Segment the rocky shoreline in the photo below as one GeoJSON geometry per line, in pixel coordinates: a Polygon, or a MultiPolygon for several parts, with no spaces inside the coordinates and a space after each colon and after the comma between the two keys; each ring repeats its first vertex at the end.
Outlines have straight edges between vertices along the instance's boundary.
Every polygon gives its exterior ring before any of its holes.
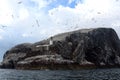
{"type": "Polygon", "coordinates": [[[27,58],[23,61],[18,62],[17,67],[16,65],[16,69],[33,69],[31,70],[38,69],[42,69],[40,70],[48,69],[53,70],[64,69],[68,69],[72,70],[75,69],[79,69],[91,67],[91,68],[96,66],[92,63],[88,62],[83,62],[85,63],[81,65],[77,63],[72,60],[63,59],[60,55],[43,55],[41,56],[36,56],[27,58]],[[28,65],[31,64],[33,65],[28,65]]]}
{"type": "Polygon", "coordinates": [[[4,54],[3,60],[0,66],[1,68],[20,69],[38,69],[36,70],[45,69],[49,69],[53,70],[60,69],[72,69],[91,68],[103,68],[116,67],[120,67],[120,40],[115,31],[111,28],[94,28],[92,29],[83,29],[75,31],[59,34],[45,40],[39,42],[33,43],[25,43],[17,45],[9,50],[4,54]]]}

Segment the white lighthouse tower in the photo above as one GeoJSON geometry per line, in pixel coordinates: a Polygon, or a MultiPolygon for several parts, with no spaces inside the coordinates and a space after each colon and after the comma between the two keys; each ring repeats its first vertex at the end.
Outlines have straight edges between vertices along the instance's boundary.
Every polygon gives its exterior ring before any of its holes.
{"type": "Polygon", "coordinates": [[[53,37],[51,37],[49,43],[49,45],[53,45],[53,37]]]}

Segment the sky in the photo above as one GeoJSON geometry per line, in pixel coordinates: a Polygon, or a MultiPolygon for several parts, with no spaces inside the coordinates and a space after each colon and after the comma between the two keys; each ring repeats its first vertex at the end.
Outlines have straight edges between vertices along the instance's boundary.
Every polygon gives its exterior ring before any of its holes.
{"type": "Polygon", "coordinates": [[[120,0],[0,0],[0,60],[1,62],[4,53],[12,47],[13,47],[18,44],[23,43],[33,43],[47,38],[56,34],[85,28],[107,27],[109,27],[114,28],[117,33],[120,38],[120,35],[120,10],[120,0]]]}

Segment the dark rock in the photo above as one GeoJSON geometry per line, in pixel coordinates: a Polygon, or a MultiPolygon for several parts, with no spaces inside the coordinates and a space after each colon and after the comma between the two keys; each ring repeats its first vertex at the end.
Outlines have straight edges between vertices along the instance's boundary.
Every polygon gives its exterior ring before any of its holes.
{"type": "MultiPolygon", "coordinates": [[[[21,44],[14,47],[6,52],[3,59],[2,66],[5,68],[10,68],[35,69],[47,68],[52,69],[56,66],[59,65],[59,67],[67,66],[66,68],[74,67],[77,68],[81,66],[87,66],[106,67],[112,66],[115,67],[117,66],[118,68],[120,65],[120,41],[116,33],[113,29],[109,28],[96,28],[94,29],[84,29],[76,31],[64,33],[54,36],[53,37],[53,45],[49,45],[50,38],[46,40],[41,41],[33,44],[21,44]],[[54,57],[52,56],[57,57],[57,59],[53,58],[50,57],[54,57]],[[37,67],[38,63],[40,65],[37,67]],[[66,65],[70,64],[69,65],[69,66],[66,65]],[[47,58],[48,60],[45,59],[47,58]],[[50,65],[51,64],[53,65],[50,65]]],[[[56,67],[56,69],[60,69],[58,68],[56,67]]]]}
{"type": "Polygon", "coordinates": [[[31,69],[29,68],[34,69],[39,69],[37,68],[41,69],[43,68],[46,69],[57,69],[59,64],[59,66],[64,65],[69,65],[74,64],[74,61],[70,60],[63,59],[61,56],[62,55],[38,55],[40,56],[35,56],[27,58],[22,61],[17,62],[16,70],[17,69],[22,69],[20,68],[25,69],[31,69]]]}

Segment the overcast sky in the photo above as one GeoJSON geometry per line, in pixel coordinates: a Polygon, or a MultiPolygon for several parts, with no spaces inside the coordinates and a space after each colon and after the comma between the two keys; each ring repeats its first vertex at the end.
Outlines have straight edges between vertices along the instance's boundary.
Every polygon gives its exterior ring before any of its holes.
{"type": "Polygon", "coordinates": [[[118,0],[0,0],[0,60],[2,60],[3,55],[5,52],[7,50],[14,46],[14,45],[27,42],[34,42],[42,40],[59,33],[75,30],[83,28],[87,28],[104,27],[111,27],[115,29],[119,36],[120,36],[120,31],[119,33],[120,27],[120,1],[118,0]]]}

